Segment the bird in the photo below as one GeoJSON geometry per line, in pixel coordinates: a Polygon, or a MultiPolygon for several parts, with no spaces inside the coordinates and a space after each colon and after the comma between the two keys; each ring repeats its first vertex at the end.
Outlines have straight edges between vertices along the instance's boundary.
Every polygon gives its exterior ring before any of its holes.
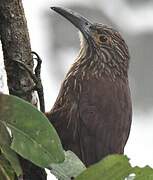
{"type": "Polygon", "coordinates": [[[128,139],[130,131],[132,118],[132,108],[131,95],[129,86],[128,73],[130,56],[127,44],[119,32],[113,28],[101,23],[93,23],[83,16],[76,12],[66,8],[60,7],[51,7],[51,9],[58,13],[69,21],[80,31],[81,35],[80,51],[76,59],[67,74],[62,84],[56,100],[50,111],[45,114],[55,128],[61,140],[64,150],[70,150],[76,154],[87,167],[101,160],[106,156],[110,154],[124,154],[124,148],[128,139]]]}

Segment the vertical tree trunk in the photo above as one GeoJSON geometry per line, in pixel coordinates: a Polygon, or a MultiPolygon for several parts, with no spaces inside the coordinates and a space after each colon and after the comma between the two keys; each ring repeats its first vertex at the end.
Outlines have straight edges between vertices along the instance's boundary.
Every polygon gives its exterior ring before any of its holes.
{"type": "MultiPolygon", "coordinates": [[[[32,90],[28,90],[33,86],[33,82],[28,73],[24,70],[16,63],[15,64],[14,60],[22,61],[32,69],[33,67],[33,62],[31,53],[31,49],[28,31],[27,29],[27,25],[21,0],[0,0],[0,35],[4,57],[4,62],[7,74],[7,79],[9,91],[10,94],[16,95],[30,102],[32,102],[32,90]]],[[[24,180],[46,180],[46,174],[44,170],[23,159],[24,158],[20,158],[24,174],[24,180]]]]}

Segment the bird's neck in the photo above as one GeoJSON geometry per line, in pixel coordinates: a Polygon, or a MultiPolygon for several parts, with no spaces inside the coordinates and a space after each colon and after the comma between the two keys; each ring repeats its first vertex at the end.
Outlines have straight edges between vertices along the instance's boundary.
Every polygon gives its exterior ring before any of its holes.
{"type": "Polygon", "coordinates": [[[98,51],[96,48],[90,47],[86,44],[80,50],[80,52],[76,60],[71,69],[72,73],[73,71],[75,76],[76,73],[82,73],[82,77],[89,77],[94,76],[97,78],[104,78],[102,77],[107,76],[112,80],[114,80],[118,78],[127,78],[128,70],[128,61],[126,61],[122,60],[118,57],[113,56],[113,51],[108,53],[112,53],[112,56],[107,56],[105,48],[98,51]]]}
{"type": "Polygon", "coordinates": [[[122,59],[118,53],[119,52],[115,52],[115,50],[104,46],[99,49],[99,48],[94,46],[94,44],[90,44],[83,36],[80,32],[80,50],[77,58],[76,59],[69,72],[67,75],[72,74],[70,75],[76,76],[76,74],[78,74],[82,77],[80,78],[89,78],[92,76],[98,78],[102,78],[107,76],[109,79],[114,80],[118,78],[127,78],[128,74],[128,70],[129,60],[127,56],[127,59],[122,59]]]}

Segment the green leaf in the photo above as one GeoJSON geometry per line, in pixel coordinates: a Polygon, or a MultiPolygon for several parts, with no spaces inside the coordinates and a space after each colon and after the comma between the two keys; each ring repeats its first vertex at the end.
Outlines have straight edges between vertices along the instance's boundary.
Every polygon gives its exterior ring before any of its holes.
{"type": "Polygon", "coordinates": [[[143,168],[137,167],[137,166],[133,168],[133,173],[136,175],[134,180],[152,180],[153,178],[153,169],[151,167],[147,166],[143,168]]]}
{"type": "Polygon", "coordinates": [[[2,153],[5,157],[10,163],[11,165],[18,177],[22,175],[22,171],[17,155],[14,151],[10,148],[11,140],[10,136],[6,128],[3,124],[0,123],[0,148],[2,153]]]}
{"type": "Polygon", "coordinates": [[[33,106],[29,103],[21,99],[14,96],[4,95],[0,94],[0,122],[10,128],[13,135],[13,139],[11,147],[14,150],[26,159],[30,160],[31,161],[37,165],[41,167],[47,167],[52,163],[59,163],[64,161],[64,152],[59,138],[55,130],[44,114],[40,112],[33,106]]]}
{"type": "MultiPolygon", "coordinates": [[[[7,129],[6,128],[1,122],[0,120],[0,146],[5,145],[10,145],[11,143],[11,139],[7,129]]],[[[1,116],[0,118],[1,120],[1,116]]]]}
{"type": "Polygon", "coordinates": [[[135,166],[137,167],[131,167],[129,160],[126,156],[120,155],[110,155],[108,156],[99,162],[94,165],[93,165],[88,168],[77,177],[76,180],[87,180],[85,179],[92,180],[101,180],[99,179],[106,180],[112,180],[110,179],[117,180],[125,180],[123,179],[130,180],[152,180],[153,178],[153,169],[148,166],[142,168],[135,166]]]}
{"type": "Polygon", "coordinates": [[[118,155],[110,155],[108,156],[98,163],[95,163],[97,164],[91,166],[77,177],[76,180],[101,180],[99,179],[106,180],[112,180],[110,179],[117,180],[122,180],[126,178],[131,172],[132,169],[129,162],[127,157],[126,156],[118,155]]]}
{"type": "Polygon", "coordinates": [[[3,155],[0,155],[0,180],[14,180],[15,176],[14,171],[7,160],[5,158],[3,155]]]}
{"type": "Polygon", "coordinates": [[[63,163],[57,164],[53,164],[50,166],[51,170],[51,173],[55,175],[58,179],[63,180],[70,180],[75,177],[76,177],[87,168],[85,166],[81,161],[73,152],[69,151],[68,151],[66,152],[65,153],[65,161],[63,163]]]}
{"type": "Polygon", "coordinates": [[[22,175],[22,171],[18,158],[16,153],[8,146],[4,146],[2,149],[2,152],[7,160],[9,161],[16,174],[18,177],[22,175]]]}

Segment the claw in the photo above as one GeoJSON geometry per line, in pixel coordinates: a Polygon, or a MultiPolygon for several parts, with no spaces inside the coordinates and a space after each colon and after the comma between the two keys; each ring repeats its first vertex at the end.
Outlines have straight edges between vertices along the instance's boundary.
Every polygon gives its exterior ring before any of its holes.
{"type": "Polygon", "coordinates": [[[34,81],[35,85],[33,89],[34,90],[36,90],[38,95],[40,106],[40,110],[43,112],[45,112],[45,110],[44,95],[43,88],[40,75],[41,73],[41,65],[42,61],[38,54],[35,52],[31,52],[32,54],[36,56],[36,58],[32,58],[37,61],[37,63],[36,67],[34,71],[34,74],[28,66],[21,61],[15,60],[15,62],[19,64],[22,68],[28,72],[33,81],[34,81]]]}
{"type": "Polygon", "coordinates": [[[40,74],[42,61],[40,57],[36,52],[32,51],[31,53],[37,57],[32,59],[38,60],[37,61],[37,65],[34,71],[35,71],[35,73],[36,77],[40,77],[40,74]]]}

